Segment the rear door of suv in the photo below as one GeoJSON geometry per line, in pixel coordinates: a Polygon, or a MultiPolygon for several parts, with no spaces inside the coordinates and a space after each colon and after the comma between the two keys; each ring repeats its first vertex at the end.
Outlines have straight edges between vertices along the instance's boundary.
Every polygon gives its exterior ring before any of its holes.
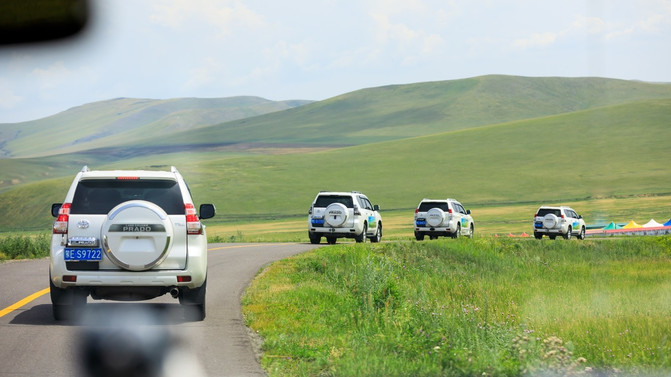
{"type": "MultiPolygon", "coordinates": [[[[122,203],[134,200],[142,200],[156,204],[165,212],[173,228],[171,233],[170,248],[167,252],[167,257],[154,269],[182,269],[186,268],[187,246],[185,215],[185,209],[179,184],[176,180],[166,179],[141,179],[137,177],[113,177],[105,178],[82,179],[78,184],[71,204],[68,231],[68,239],[78,239],[96,238],[100,247],[104,247],[104,237],[110,229],[102,229],[110,217],[110,211],[122,203]]],[[[109,258],[104,257],[99,261],[99,269],[119,269],[109,258]]],[[[119,237],[123,229],[119,228],[119,237]]],[[[132,224],[141,226],[145,224],[132,224]]]]}

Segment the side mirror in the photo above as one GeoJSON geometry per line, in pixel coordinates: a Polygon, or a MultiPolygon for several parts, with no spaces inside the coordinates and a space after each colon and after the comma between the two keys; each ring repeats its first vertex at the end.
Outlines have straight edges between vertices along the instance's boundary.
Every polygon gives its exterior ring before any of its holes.
{"type": "Polygon", "coordinates": [[[53,203],[51,207],[51,215],[54,217],[58,217],[60,209],[62,205],[62,203],[53,203]]]}
{"type": "Polygon", "coordinates": [[[216,213],[216,209],[214,205],[212,204],[201,204],[199,210],[199,218],[202,219],[208,219],[214,217],[216,213]]]}
{"type": "Polygon", "coordinates": [[[469,216],[471,214],[471,210],[469,209],[470,210],[466,210],[466,212],[469,216]]]}
{"type": "Polygon", "coordinates": [[[578,218],[581,219],[583,218],[582,215],[578,215],[578,218]]]}
{"type": "Polygon", "coordinates": [[[379,211],[380,210],[379,205],[374,205],[373,207],[375,211],[379,211]]]}

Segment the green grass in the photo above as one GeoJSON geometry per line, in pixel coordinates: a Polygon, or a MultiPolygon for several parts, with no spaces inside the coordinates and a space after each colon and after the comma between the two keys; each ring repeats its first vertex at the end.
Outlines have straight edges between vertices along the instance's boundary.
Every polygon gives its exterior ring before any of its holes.
{"type": "Polygon", "coordinates": [[[51,241],[50,234],[44,233],[40,233],[37,234],[0,235],[0,261],[19,259],[28,259],[43,258],[49,256],[50,246],[51,241]]]}
{"type": "Polygon", "coordinates": [[[556,371],[560,375],[576,375],[588,368],[598,372],[661,373],[671,371],[671,324],[667,321],[671,312],[670,287],[671,237],[653,237],[579,242],[564,242],[483,238],[474,239],[326,247],[271,265],[258,276],[243,297],[243,312],[247,323],[264,337],[262,364],[271,376],[440,376],[516,376],[556,371]]]}

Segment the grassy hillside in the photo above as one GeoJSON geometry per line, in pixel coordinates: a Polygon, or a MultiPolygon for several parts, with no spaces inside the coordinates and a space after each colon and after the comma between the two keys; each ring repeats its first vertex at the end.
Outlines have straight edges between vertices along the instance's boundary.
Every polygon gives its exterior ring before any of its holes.
{"type": "MultiPolygon", "coordinates": [[[[469,207],[509,203],[530,203],[557,202],[590,198],[670,193],[671,171],[667,168],[666,155],[671,148],[671,99],[644,101],[465,130],[455,131],[397,141],[384,142],[319,152],[286,155],[243,157],[217,156],[215,152],[165,155],[136,159],[107,166],[129,168],[173,163],[183,172],[198,203],[214,202],[220,212],[219,219],[245,221],[305,214],[318,190],[361,190],[384,209],[411,209],[424,197],[456,197],[469,207]]],[[[21,217],[7,216],[0,218],[0,229],[48,227],[52,220],[48,215],[49,203],[61,200],[76,169],[67,178],[23,186],[0,194],[0,213],[22,213],[21,217]]]]}
{"type": "Polygon", "coordinates": [[[49,117],[33,121],[11,124],[0,124],[0,155],[7,157],[43,156],[64,153],[73,153],[97,148],[124,145],[130,140],[136,141],[146,139],[169,138],[172,133],[187,132],[197,128],[219,123],[287,109],[307,103],[309,101],[288,101],[276,102],[256,97],[207,98],[185,98],[164,100],[121,98],[79,106],[49,117]]]}
{"type": "Polygon", "coordinates": [[[671,85],[597,78],[534,78],[503,76],[484,76],[467,79],[381,87],[361,90],[286,111],[207,127],[166,140],[155,140],[152,144],[195,144],[206,140],[210,143],[289,143],[331,145],[355,145],[425,135],[517,120],[534,118],[647,99],[671,98],[671,85]]]}

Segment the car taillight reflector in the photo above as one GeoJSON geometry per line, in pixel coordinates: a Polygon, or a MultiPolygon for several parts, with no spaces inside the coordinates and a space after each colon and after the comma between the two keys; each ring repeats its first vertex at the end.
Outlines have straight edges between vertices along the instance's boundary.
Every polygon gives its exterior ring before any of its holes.
{"type": "Polygon", "coordinates": [[[181,283],[190,282],[191,282],[192,279],[191,276],[177,276],[177,282],[181,283]]]}
{"type": "Polygon", "coordinates": [[[53,234],[66,234],[68,230],[68,224],[70,211],[71,203],[64,203],[59,210],[59,214],[53,226],[53,234]]]}
{"type": "Polygon", "coordinates": [[[187,228],[187,234],[202,234],[202,225],[199,220],[194,205],[190,203],[185,204],[185,209],[187,228]]]}
{"type": "Polygon", "coordinates": [[[66,282],[76,282],[77,280],[77,276],[75,275],[64,275],[63,277],[63,281],[66,282]]]}

